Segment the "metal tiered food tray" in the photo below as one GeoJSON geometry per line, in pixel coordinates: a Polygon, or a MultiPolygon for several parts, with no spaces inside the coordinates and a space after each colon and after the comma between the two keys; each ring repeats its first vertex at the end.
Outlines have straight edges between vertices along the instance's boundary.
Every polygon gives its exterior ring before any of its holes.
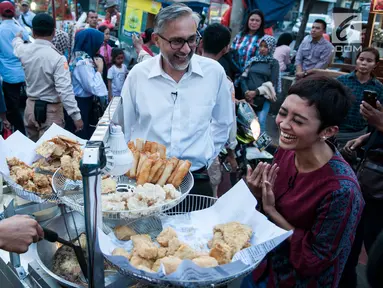
{"type": "MultiPolygon", "coordinates": [[[[142,209],[131,210],[113,211],[103,210],[103,217],[110,220],[131,219],[135,219],[152,215],[160,214],[176,206],[185,199],[185,198],[191,190],[194,185],[194,179],[192,174],[190,171],[185,177],[177,190],[181,192],[181,196],[168,202],[152,206],[142,209]]],[[[60,170],[57,170],[52,179],[52,185],[62,203],[68,206],[79,213],[84,214],[84,198],[82,190],[82,181],[75,181],[67,179],[60,174],[60,170]],[[70,195],[66,195],[66,191],[70,191],[70,195]],[[74,193],[76,191],[79,193],[74,193]]],[[[136,186],[136,181],[125,176],[121,176],[116,178],[117,186],[116,193],[133,191],[136,186]]]]}
{"type": "MultiPolygon", "coordinates": [[[[155,274],[149,274],[137,269],[130,269],[125,265],[120,267],[120,266],[114,264],[112,259],[108,258],[111,256],[104,255],[107,262],[118,270],[122,275],[134,278],[143,285],[159,287],[219,287],[224,286],[238,278],[246,275],[252,272],[259,263],[247,266],[246,268],[239,273],[223,276],[217,279],[213,279],[209,281],[199,279],[198,273],[193,277],[187,276],[190,278],[194,278],[193,280],[183,281],[185,280],[171,279],[155,274]]],[[[205,209],[213,205],[218,200],[216,198],[205,196],[189,194],[185,198],[183,203],[166,212],[161,216],[155,216],[143,218],[130,223],[128,226],[139,234],[147,234],[154,238],[162,231],[161,217],[184,214],[193,211],[205,209]]],[[[218,265],[217,269],[220,269],[218,265]]]]}

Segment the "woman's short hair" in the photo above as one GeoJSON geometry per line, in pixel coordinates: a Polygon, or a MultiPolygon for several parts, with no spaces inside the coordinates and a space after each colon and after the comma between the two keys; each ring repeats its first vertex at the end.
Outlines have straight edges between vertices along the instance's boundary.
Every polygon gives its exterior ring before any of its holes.
{"type": "Polygon", "coordinates": [[[321,124],[319,128],[319,132],[328,127],[333,126],[339,126],[344,121],[353,102],[353,97],[350,89],[337,80],[336,79],[324,76],[317,76],[315,75],[306,77],[292,85],[288,91],[288,95],[294,94],[308,101],[309,106],[315,105],[321,124]]]}
{"type": "Polygon", "coordinates": [[[106,30],[109,29],[106,25],[102,25],[104,26],[100,26],[98,29],[100,32],[105,33],[106,30]]]}
{"type": "Polygon", "coordinates": [[[291,33],[282,33],[279,37],[277,43],[276,47],[277,46],[278,47],[283,45],[290,46],[291,42],[292,44],[293,38],[291,33]]]}
{"type": "Polygon", "coordinates": [[[260,16],[261,20],[261,23],[259,28],[256,34],[260,38],[264,36],[265,32],[264,33],[265,25],[264,15],[263,12],[261,10],[255,9],[250,12],[247,17],[242,30],[242,34],[245,35],[249,33],[250,31],[248,23],[249,23],[249,20],[252,15],[256,15],[260,16]]]}
{"type": "Polygon", "coordinates": [[[363,49],[362,48],[362,52],[361,50],[357,55],[357,59],[356,57],[357,60],[361,54],[361,53],[365,52],[369,52],[373,54],[375,57],[375,62],[378,63],[379,63],[380,59],[380,55],[378,50],[376,48],[372,47],[367,47],[363,49]]]}

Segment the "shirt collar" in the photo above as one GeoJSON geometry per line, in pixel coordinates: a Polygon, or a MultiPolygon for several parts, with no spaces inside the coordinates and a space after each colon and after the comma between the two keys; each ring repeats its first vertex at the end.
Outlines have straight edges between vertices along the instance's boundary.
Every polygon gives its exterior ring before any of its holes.
{"type": "MultiPolygon", "coordinates": [[[[317,42],[315,43],[321,44],[325,41],[326,41],[323,36],[322,36],[320,40],[317,42]]],[[[309,35],[310,39],[309,37],[311,43],[313,43],[313,39],[311,35],[309,35]]]]}
{"type": "MultiPolygon", "coordinates": [[[[191,60],[186,74],[189,75],[192,73],[198,74],[199,76],[204,77],[204,74],[197,60],[198,56],[194,55],[193,56],[191,60]]],[[[161,54],[157,56],[155,57],[157,57],[155,66],[153,68],[149,74],[148,79],[153,78],[167,73],[162,69],[162,58],[161,54]]]]}
{"type": "Polygon", "coordinates": [[[0,23],[3,24],[5,25],[6,24],[13,24],[14,22],[14,20],[12,19],[6,19],[8,20],[4,20],[0,23]]]}
{"type": "Polygon", "coordinates": [[[41,39],[35,39],[34,42],[36,44],[44,45],[48,46],[52,46],[53,44],[49,41],[41,39]]]}
{"type": "MultiPolygon", "coordinates": [[[[373,77],[366,82],[362,84],[372,84],[376,85],[377,84],[376,81],[379,81],[373,76],[371,76],[373,77]]],[[[356,71],[354,71],[348,74],[348,78],[352,78],[359,82],[360,83],[356,75],[356,71]]]]}

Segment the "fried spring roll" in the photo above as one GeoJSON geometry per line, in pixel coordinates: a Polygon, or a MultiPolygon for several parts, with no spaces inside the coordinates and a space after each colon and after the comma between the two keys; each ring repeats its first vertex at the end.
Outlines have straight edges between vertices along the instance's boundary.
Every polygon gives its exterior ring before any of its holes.
{"type": "Polygon", "coordinates": [[[156,153],[158,150],[158,143],[156,142],[152,142],[151,144],[151,148],[150,152],[152,153],[156,153]]]}
{"type": "Polygon", "coordinates": [[[157,149],[157,150],[160,154],[160,158],[162,159],[166,159],[166,146],[161,144],[158,144],[157,149]]]}
{"type": "Polygon", "coordinates": [[[154,161],[158,161],[156,160],[160,159],[160,154],[158,152],[154,152],[156,153],[150,154],[150,156],[148,158],[154,161]]]}
{"type": "Polygon", "coordinates": [[[179,168],[185,161],[181,160],[179,160],[176,167],[173,171],[171,175],[167,181],[167,184],[171,184],[174,179],[175,176],[179,168]]]}
{"type": "Polygon", "coordinates": [[[137,169],[136,172],[136,177],[138,177],[141,170],[142,166],[144,162],[144,161],[148,159],[148,157],[145,153],[141,152],[140,155],[140,156],[137,169]]]}
{"type": "Polygon", "coordinates": [[[186,160],[179,168],[176,173],[176,174],[172,182],[173,186],[176,188],[178,188],[181,184],[184,178],[187,174],[190,169],[191,165],[191,162],[186,160]]]}
{"type": "Polygon", "coordinates": [[[164,160],[160,159],[158,159],[158,160],[153,163],[155,164],[153,164],[151,169],[150,174],[148,181],[150,183],[152,183],[152,181],[156,175],[156,174],[160,168],[164,165],[164,160]]]}
{"type": "Polygon", "coordinates": [[[136,178],[137,174],[137,170],[139,162],[140,156],[140,152],[138,150],[134,150],[133,152],[132,150],[133,156],[133,160],[132,167],[129,171],[129,175],[126,175],[131,178],[136,178]]]}
{"type": "Polygon", "coordinates": [[[131,150],[129,151],[132,151],[136,150],[136,145],[135,147],[134,141],[129,141],[127,145],[129,146],[127,147],[131,150]]]}
{"type": "Polygon", "coordinates": [[[163,186],[165,185],[168,178],[170,177],[174,167],[174,164],[170,161],[169,160],[166,164],[166,166],[160,178],[157,182],[156,184],[161,185],[159,186],[163,186]]]}
{"type": "Polygon", "coordinates": [[[152,143],[154,143],[150,141],[146,141],[144,147],[144,152],[151,152],[152,143]]]}
{"type": "Polygon", "coordinates": [[[146,183],[148,183],[148,177],[149,179],[150,172],[153,162],[154,161],[150,159],[146,159],[143,163],[139,174],[137,178],[137,185],[142,185],[146,183]]]}
{"type": "Polygon", "coordinates": [[[140,138],[137,138],[136,141],[136,146],[138,151],[141,152],[144,150],[144,140],[140,138]]]}
{"type": "Polygon", "coordinates": [[[166,160],[162,160],[162,165],[155,174],[153,178],[152,179],[151,183],[156,184],[158,180],[159,180],[165,169],[166,165],[166,160]]]}

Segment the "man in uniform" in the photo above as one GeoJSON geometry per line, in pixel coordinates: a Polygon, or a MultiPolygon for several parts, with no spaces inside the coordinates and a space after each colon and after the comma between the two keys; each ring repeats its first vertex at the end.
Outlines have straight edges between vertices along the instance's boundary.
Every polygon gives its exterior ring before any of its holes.
{"type": "Polygon", "coordinates": [[[55,33],[55,24],[53,18],[47,14],[42,13],[37,15],[32,21],[33,35],[35,42],[31,44],[24,44],[23,40],[19,37],[15,38],[12,43],[15,55],[19,58],[22,63],[25,70],[28,96],[27,103],[24,115],[24,124],[26,128],[28,137],[36,142],[46,130],[54,123],[64,128],[64,107],[69,116],[73,119],[77,130],[81,130],[83,126],[79,109],[76,102],[71,83],[71,76],[66,58],[55,49],[51,42],[55,33]]]}

